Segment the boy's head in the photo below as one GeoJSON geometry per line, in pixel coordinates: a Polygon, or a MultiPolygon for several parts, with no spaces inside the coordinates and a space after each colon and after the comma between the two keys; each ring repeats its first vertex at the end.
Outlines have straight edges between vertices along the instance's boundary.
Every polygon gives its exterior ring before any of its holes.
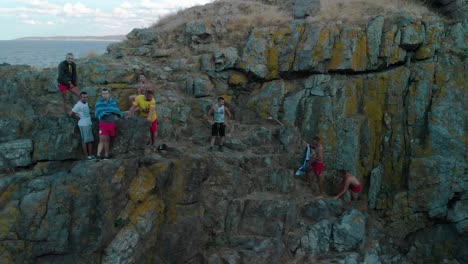
{"type": "Polygon", "coordinates": [[[320,137],[318,136],[314,136],[312,139],[313,146],[314,145],[316,145],[320,143],[320,137]]]}
{"type": "Polygon", "coordinates": [[[342,169],[339,169],[338,172],[340,176],[345,176],[346,174],[346,170],[342,169]]]}
{"type": "Polygon", "coordinates": [[[220,97],[217,98],[218,107],[219,106],[225,105],[224,104],[224,98],[220,96],[220,97]]]}
{"type": "Polygon", "coordinates": [[[85,93],[84,91],[80,93],[80,98],[83,103],[87,103],[88,99],[88,95],[86,91],[85,93]]]}
{"type": "Polygon", "coordinates": [[[153,91],[151,90],[146,90],[144,96],[145,96],[145,100],[147,101],[151,101],[153,97],[153,91]]]}
{"type": "Polygon", "coordinates": [[[107,88],[103,88],[101,91],[101,95],[103,99],[107,101],[108,99],[109,101],[110,95],[110,90],[107,88]]]}
{"type": "Polygon", "coordinates": [[[72,63],[74,59],[74,55],[71,53],[67,53],[66,57],[66,61],[69,63],[72,63]]]}

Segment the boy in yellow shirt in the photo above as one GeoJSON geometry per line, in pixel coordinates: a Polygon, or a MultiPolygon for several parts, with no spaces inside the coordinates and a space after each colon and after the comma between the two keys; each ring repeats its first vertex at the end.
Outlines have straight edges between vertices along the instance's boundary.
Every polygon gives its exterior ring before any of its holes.
{"type": "Polygon", "coordinates": [[[155,146],[156,133],[158,129],[158,124],[157,115],[155,107],[155,100],[153,96],[153,91],[149,90],[146,90],[144,95],[140,95],[136,97],[132,105],[129,113],[126,118],[128,119],[132,117],[134,113],[138,108],[139,112],[139,115],[145,118],[150,124],[151,146],[155,146]]]}

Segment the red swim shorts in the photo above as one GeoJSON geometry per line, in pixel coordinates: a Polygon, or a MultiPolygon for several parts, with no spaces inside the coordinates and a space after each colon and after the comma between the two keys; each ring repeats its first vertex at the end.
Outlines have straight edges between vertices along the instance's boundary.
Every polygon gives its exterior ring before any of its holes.
{"type": "Polygon", "coordinates": [[[158,121],[157,119],[153,121],[150,126],[150,132],[153,133],[157,132],[158,130],[158,121]]]}
{"type": "Polygon", "coordinates": [[[68,90],[69,88],[69,87],[60,83],[59,82],[57,86],[59,90],[59,91],[64,92],[68,90]]]}
{"type": "Polygon", "coordinates": [[[115,137],[115,130],[116,124],[114,123],[104,122],[100,122],[99,125],[99,135],[105,136],[108,135],[113,137],[114,135],[115,137]]]}
{"type": "Polygon", "coordinates": [[[356,185],[358,186],[351,186],[350,189],[352,191],[355,193],[357,193],[361,191],[362,190],[362,186],[360,185],[356,185]]]}
{"type": "Polygon", "coordinates": [[[320,176],[322,174],[324,166],[324,163],[323,162],[319,162],[313,161],[311,165],[312,165],[314,172],[316,176],[320,176]]]}

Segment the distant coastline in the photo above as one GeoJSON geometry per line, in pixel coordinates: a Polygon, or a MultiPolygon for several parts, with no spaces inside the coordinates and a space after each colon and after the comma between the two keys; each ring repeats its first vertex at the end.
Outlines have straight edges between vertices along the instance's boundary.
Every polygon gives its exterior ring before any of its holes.
{"type": "Polygon", "coordinates": [[[14,39],[15,40],[46,40],[51,41],[49,40],[66,41],[108,41],[106,42],[113,41],[121,41],[126,39],[126,35],[111,35],[107,36],[63,36],[41,37],[26,37],[14,39]]]}

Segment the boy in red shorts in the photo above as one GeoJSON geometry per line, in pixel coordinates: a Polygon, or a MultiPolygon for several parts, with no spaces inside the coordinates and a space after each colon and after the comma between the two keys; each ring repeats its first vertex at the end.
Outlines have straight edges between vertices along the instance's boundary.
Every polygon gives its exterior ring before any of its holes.
{"type": "Polygon", "coordinates": [[[73,61],[74,57],[72,53],[68,53],[65,60],[60,63],[58,67],[58,79],[57,77],[58,84],[58,88],[62,95],[63,101],[63,105],[65,113],[68,113],[66,106],[66,99],[67,91],[71,92],[79,98],[80,98],[80,94],[77,85],[77,74],[76,65],[73,61]]]}
{"type": "Polygon", "coordinates": [[[311,153],[310,163],[306,170],[306,176],[308,185],[311,186],[311,171],[313,171],[317,179],[319,187],[320,195],[323,196],[324,194],[322,177],[321,175],[323,171],[324,166],[323,151],[323,147],[318,136],[314,136],[313,140],[311,145],[310,143],[311,153]]]}
{"type": "Polygon", "coordinates": [[[99,141],[97,153],[97,158],[106,160],[110,158],[109,152],[110,144],[110,138],[115,136],[116,118],[121,118],[122,114],[117,104],[114,99],[110,97],[110,93],[109,89],[105,88],[101,92],[101,98],[96,102],[95,109],[95,116],[99,121],[99,141]],[[102,158],[101,154],[104,149],[104,155],[102,158]]]}
{"type": "Polygon", "coordinates": [[[337,195],[334,197],[337,199],[343,195],[349,190],[351,190],[351,199],[352,201],[357,199],[358,195],[358,194],[362,189],[362,187],[358,179],[351,174],[351,173],[347,172],[344,170],[339,170],[338,172],[342,178],[343,182],[342,181],[343,188],[341,192],[337,195]]]}
{"type": "Polygon", "coordinates": [[[156,110],[155,107],[155,100],[153,96],[153,90],[146,90],[144,95],[140,95],[136,97],[132,104],[130,111],[126,118],[127,119],[131,118],[136,110],[139,109],[139,115],[144,118],[148,121],[150,134],[151,138],[151,146],[155,147],[155,143],[156,133],[158,129],[157,123],[158,123],[156,110]]]}

